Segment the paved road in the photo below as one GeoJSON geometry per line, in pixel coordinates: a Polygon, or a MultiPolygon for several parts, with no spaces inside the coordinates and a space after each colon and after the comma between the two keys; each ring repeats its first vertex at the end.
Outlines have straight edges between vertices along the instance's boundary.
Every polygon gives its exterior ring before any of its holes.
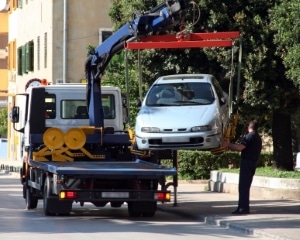
{"type": "MultiPolygon", "coordinates": [[[[178,203],[176,207],[171,203],[160,205],[160,212],[167,211],[190,219],[194,219],[197,222],[203,222],[229,229],[237,229],[243,232],[275,240],[300,240],[300,200],[292,200],[274,199],[251,198],[251,214],[240,216],[232,215],[231,212],[236,208],[237,196],[233,194],[212,192],[205,191],[206,185],[195,183],[180,182],[178,189],[178,203]]],[[[0,163],[7,165],[7,163],[14,166],[18,166],[18,163],[11,161],[0,161],[0,163]]]]}
{"type": "Polygon", "coordinates": [[[235,240],[258,239],[262,240],[267,238],[251,236],[245,234],[239,231],[207,224],[203,221],[167,210],[158,210],[155,218],[129,218],[126,206],[120,209],[102,208],[96,208],[90,204],[86,204],[83,208],[76,204],[70,216],[62,217],[45,217],[42,208],[42,202],[39,202],[37,210],[24,210],[25,203],[22,197],[21,186],[18,179],[12,175],[2,176],[0,178],[0,200],[1,204],[0,209],[0,239],[19,240],[33,240],[72,239],[77,240],[89,239],[93,240],[98,239],[114,239],[129,240],[136,239],[151,240],[155,239],[168,240],[176,240],[180,239],[191,240],[197,240],[200,238],[207,240],[219,240],[229,238],[235,240]]]}

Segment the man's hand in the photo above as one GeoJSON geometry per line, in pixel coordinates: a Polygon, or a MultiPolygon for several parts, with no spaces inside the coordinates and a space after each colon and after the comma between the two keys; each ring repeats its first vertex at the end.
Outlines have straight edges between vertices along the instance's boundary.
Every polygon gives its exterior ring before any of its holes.
{"type": "Polygon", "coordinates": [[[221,145],[223,147],[228,147],[229,145],[230,144],[228,139],[224,140],[222,140],[221,145]]]}

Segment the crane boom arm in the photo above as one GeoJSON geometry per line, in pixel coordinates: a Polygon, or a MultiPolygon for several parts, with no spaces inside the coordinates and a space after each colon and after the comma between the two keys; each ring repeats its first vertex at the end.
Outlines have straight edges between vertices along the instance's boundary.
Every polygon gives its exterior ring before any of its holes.
{"type": "Polygon", "coordinates": [[[182,14],[186,7],[186,2],[183,0],[166,0],[164,2],[145,13],[138,16],[132,21],[127,23],[119,29],[101,44],[95,48],[95,51],[90,53],[85,65],[86,78],[88,82],[87,93],[87,103],[90,122],[90,126],[98,127],[102,127],[104,126],[101,95],[101,79],[108,64],[114,55],[124,49],[126,42],[137,40],[142,36],[148,35],[154,32],[171,27],[180,23],[182,14]]]}

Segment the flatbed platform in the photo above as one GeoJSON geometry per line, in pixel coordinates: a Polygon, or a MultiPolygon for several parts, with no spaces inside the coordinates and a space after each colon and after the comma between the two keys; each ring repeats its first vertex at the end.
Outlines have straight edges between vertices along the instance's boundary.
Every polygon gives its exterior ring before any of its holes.
{"type": "Polygon", "coordinates": [[[127,177],[134,176],[158,176],[173,176],[177,174],[176,168],[163,166],[158,164],[152,163],[137,159],[137,160],[131,162],[113,161],[87,161],[65,162],[53,162],[55,161],[44,162],[30,161],[30,165],[58,175],[80,175],[85,176],[90,175],[108,178],[112,177],[121,176],[127,177]]]}

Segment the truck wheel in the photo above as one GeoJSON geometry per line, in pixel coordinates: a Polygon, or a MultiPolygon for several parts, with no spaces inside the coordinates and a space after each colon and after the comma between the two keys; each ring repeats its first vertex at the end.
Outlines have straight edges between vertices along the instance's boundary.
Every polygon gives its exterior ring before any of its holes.
{"type": "Polygon", "coordinates": [[[72,207],[72,205],[73,201],[64,201],[62,202],[59,200],[57,195],[52,194],[51,185],[51,178],[48,176],[45,181],[44,185],[44,189],[43,204],[44,214],[47,216],[53,216],[57,214],[57,215],[62,216],[66,216],[70,214],[72,207]]]}
{"type": "Polygon", "coordinates": [[[134,202],[129,202],[128,205],[128,211],[129,217],[140,217],[142,214],[142,212],[136,209],[136,203],[134,202]]]}
{"type": "Polygon", "coordinates": [[[32,188],[28,186],[26,186],[26,183],[24,183],[26,189],[25,192],[26,209],[33,209],[37,208],[38,200],[38,198],[34,196],[33,195],[32,190],[31,192],[32,188]]]}
{"type": "Polygon", "coordinates": [[[141,217],[139,216],[148,217],[153,217],[155,214],[157,207],[157,202],[129,202],[128,205],[128,212],[130,217],[141,217]]]}
{"type": "Polygon", "coordinates": [[[53,216],[56,214],[52,212],[48,209],[50,209],[50,205],[49,200],[51,194],[50,193],[51,189],[50,188],[50,179],[51,178],[47,177],[44,184],[44,188],[43,203],[44,214],[47,216],[53,216]]]}
{"type": "Polygon", "coordinates": [[[147,202],[145,203],[144,204],[144,211],[142,213],[143,217],[154,217],[155,213],[157,209],[157,202],[147,202]]]}

